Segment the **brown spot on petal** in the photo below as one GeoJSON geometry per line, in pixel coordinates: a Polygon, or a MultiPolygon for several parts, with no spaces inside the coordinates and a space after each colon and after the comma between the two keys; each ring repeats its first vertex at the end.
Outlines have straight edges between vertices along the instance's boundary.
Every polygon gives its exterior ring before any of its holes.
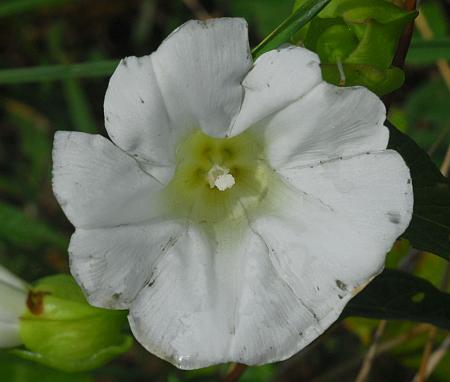
{"type": "Polygon", "coordinates": [[[347,289],[347,285],[343,282],[340,280],[335,280],[337,287],[343,291],[346,291],[347,289]]]}
{"type": "Polygon", "coordinates": [[[401,217],[400,213],[392,211],[391,211],[387,213],[388,218],[391,223],[395,224],[399,224],[401,220],[401,217]]]}

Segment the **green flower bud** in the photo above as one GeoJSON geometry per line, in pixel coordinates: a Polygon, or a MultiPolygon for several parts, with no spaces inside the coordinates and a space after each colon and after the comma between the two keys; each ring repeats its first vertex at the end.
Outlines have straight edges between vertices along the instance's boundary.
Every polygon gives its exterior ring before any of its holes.
{"type": "MultiPolygon", "coordinates": [[[[417,12],[408,12],[385,0],[332,0],[309,24],[293,37],[293,43],[302,44],[307,48],[319,54],[324,70],[324,79],[336,84],[342,84],[342,73],[338,72],[337,64],[341,65],[345,76],[345,85],[363,85],[380,95],[386,94],[402,86],[404,76],[399,69],[392,67],[392,62],[401,36],[406,25],[416,17],[417,12]]],[[[294,10],[301,6],[306,0],[296,0],[294,10]]]]}
{"type": "Polygon", "coordinates": [[[317,39],[317,52],[323,61],[325,56],[326,57],[325,61],[335,63],[339,60],[343,61],[346,58],[354,51],[358,44],[358,40],[350,28],[346,25],[334,24],[325,30],[317,39]]]}
{"type": "Polygon", "coordinates": [[[131,337],[122,333],[126,318],[126,312],[101,309],[89,305],[86,301],[81,290],[70,275],[57,275],[44,278],[38,281],[30,291],[26,303],[27,307],[20,320],[20,336],[24,345],[23,349],[14,349],[14,353],[24,358],[38,362],[54,368],[70,372],[77,371],[82,371],[98,367],[120,354],[129,350],[132,344],[131,337]]]}

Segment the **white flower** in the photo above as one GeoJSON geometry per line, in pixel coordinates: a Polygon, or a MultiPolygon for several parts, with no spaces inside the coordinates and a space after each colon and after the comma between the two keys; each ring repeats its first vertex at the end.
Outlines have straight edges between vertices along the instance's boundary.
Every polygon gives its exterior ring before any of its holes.
{"type": "Polygon", "coordinates": [[[72,273],[83,288],[91,305],[130,310],[129,320],[133,333],[145,348],[181,368],[190,369],[230,361],[258,364],[285,359],[306,346],[336,320],[349,299],[383,269],[385,254],[410,222],[413,201],[410,173],[399,154],[387,149],[388,131],[383,125],[386,110],[378,97],[363,87],[339,88],[323,82],[317,55],[300,47],[288,47],[266,53],[253,63],[249,48],[246,22],[240,19],[216,19],[205,22],[189,21],[171,34],[152,55],[139,58],[129,57],[121,61],[110,81],[104,102],[106,128],[113,143],[101,136],[72,132],[57,132],[54,145],[54,193],[76,229],[69,248],[72,273]]]}
{"type": "Polygon", "coordinates": [[[6,269],[0,265],[0,348],[7,348],[21,345],[22,343],[19,332],[19,323],[20,317],[26,310],[27,288],[26,283],[18,278],[6,269]]]}

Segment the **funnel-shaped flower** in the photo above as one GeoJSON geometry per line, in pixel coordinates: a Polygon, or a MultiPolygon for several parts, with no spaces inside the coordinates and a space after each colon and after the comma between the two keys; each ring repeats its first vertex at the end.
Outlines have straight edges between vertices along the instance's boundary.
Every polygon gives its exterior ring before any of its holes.
{"type": "Polygon", "coordinates": [[[22,344],[22,340],[20,336],[20,316],[26,311],[27,287],[26,283],[1,266],[0,267],[0,348],[6,348],[18,346],[22,344]]]}
{"type": "Polygon", "coordinates": [[[285,359],[311,342],[336,320],[348,300],[383,268],[385,254],[410,221],[412,210],[412,191],[409,171],[399,154],[387,149],[388,131],[383,125],[386,110],[377,96],[363,88],[338,88],[322,81],[318,57],[307,49],[291,47],[265,53],[253,64],[248,43],[246,23],[240,19],[218,19],[205,22],[190,21],[173,32],[153,54],[141,58],[131,57],[122,60],[111,79],[104,102],[106,127],[112,142],[98,135],[57,132],[54,147],[53,190],[68,218],[77,227],[70,244],[71,269],[93,306],[130,309],[129,319],[134,335],[148,350],[182,368],[195,368],[228,361],[257,364],[285,359]]]}

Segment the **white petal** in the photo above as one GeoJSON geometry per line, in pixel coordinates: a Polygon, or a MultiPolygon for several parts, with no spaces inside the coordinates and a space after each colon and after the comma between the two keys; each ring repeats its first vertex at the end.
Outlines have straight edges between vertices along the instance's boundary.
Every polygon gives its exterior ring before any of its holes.
{"type": "Polygon", "coordinates": [[[215,281],[213,249],[207,237],[200,230],[190,227],[171,249],[161,257],[155,267],[152,280],[148,285],[138,296],[131,307],[129,318],[131,328],[137,340],[149,351],[181,368],[189,369],[211,364],[225,356],[227,352],[225,341],[228,333],[222,333],[224,324],[228,317],[229,313],[221,317],[217,312],[221,302],[215,299],[218,286],[215,281]]]}
{"type": "Polygon", "coordinates": [[[385,118],[385,107],[377,96],[366,89],[361,87],[341,88],[328,84],[324,82],[316,87],[304,97],[262,122],[260,127],[265,137],[268,161],[274,168],[291,167],[313,163],[335,157],[385,149],[387,145],[389,136],[387,128],[383,126],[385,118]]]}
{"type": "Polygon", "coordinates": [[[26,307],[26,302],[27,294],[26,290],[16,288],[12,286],[6,284],[0,283],[0,321],[7,322],[16,322],[21,314],[25,311],[26,307]]]}
{"type": "Polygon", "coordinates": [[[252,59],[249,47],[247,25],[245,20],[236,18],[222,18],[203,21],[189,21],[177,29],[166,39],[152,56],[154,70],[169,116],[171,124],[178,129],[193,128],[200,128],[206,133],[212,136],[225,136],[233,119],[240,109],[243,93],[241,82],[251,66],[252,59]]]}
{"type": "Polygon", "coordinates": [[[297,189],[316,199],[325,206],[329,206],[331,212],[342,219],[342,224],[352,225],[355,232],[362,239],[366,237],[376,242],[377,246],[389,250],[392,243],[408,226],[410,221],[413,207],[413,194],[410,174],[409,170],[401,156],[393,150],[387,150],[382,152],[364,154],[351,157],[338,158],[324,163],[311,166],[278,170],[278,173],[297,189]]]}
{"type": "Polygon", "coordinates": [[[8,271],[0,267],[1,271],[0,278],[0,321],[7,322],[16,322],[21,314],[25,311],[26,307],[27,287],[23,282],[8,271]]]}
{"type": "MultiPolygon", "coordinates": [[[[370,281],[383,268],[385,255],[395,240],[406,228],[410,220],[412,211],[412,191],[408,169],[398,154],[389,152],[350,159],[341,169],[337,163],[324,165],[323,175],[320,168],[308,169],[305,176],[300,169],[297,174],[291,174],[297,187],[301,188],[306,185],[307,194],[293,190],[280,192],[272,211],[264,215],[250,217],[252,228],[266,243],[272,268],[285,285],[284,290],[275,278],[259,278],[259,284],[252,286],[242,298],[239,329],[236,334],[238,338],[242,334],[241,348],[253,357],[250,363],[260,363],[284,359],[294,354],[317,337],[338,317],[349,299],[370,281]],[[264,291],[265,284],[269,291],[264,291]]],[[[254,260],[254,267],[268,266],[254,260]]],[[[248,271],[246,279],[251,282],[248,271]]]]}
{"type": "MultiPolygon", "coordinates": [[[[184,235],[156,265],[152,283],[140,293],[130,309],[129,321],[133,332],[138,341],[151,352],[183,369],[193,369],[226,362],[247,360],[235,346],[236,334],[241,317],[240,312],[242,290],[249,276],[246,266],[248,255],[256,259],[264,254],[266,248],[260,238],[243,225],[243,221],[231,221],[219,227],[215,225],[213,234],[206,234],[201,227],[191,225],[184,235]]],[[[255,289],[254,292],[264,294],[268,290],[260,291],[255,289]]],[[[273,291],[268,291],[270,295],[274,297],[273,291]]]]}
{"type": "Polygon", "coordinates": [[[66,215],[75,226],[83,228],[113,226],[147,220],[160,213],[159,203],[156,193],[163,188],[160,183],[139,168],[138,163],[102,136],[71,132],[56,132],[53,151],[53,190],[66,215]]]}
{"type": "Polygon", "coordinates": [[[27,288],[24,282],[2,267],[0,265],[0,348],[3,348],[17,346],[21,344],[21,340],[19,334],[19,317],[25,312],[26,308],[27,288]]]}
{"type": "Polygon", "coordinates": [[[0,321],[0,349],[13,347],[20,346],[22,343],[19,333],[19,327],[18,323],[6,323],[0,321]]]}
{"type": "Polygon", "coordinates": [[[300,47],[289,46],[284,48],[267,52],[256,60],[254,66],[243,81],[245,92],[244,99],[241,110],[235,122],[230,135],[237,135],[256,122],[285,107],[302,97],[322,81],[319,58],[315,53],[300,47]]]}
{"type": "Polygon", "coordinates": [[[170,127],[166,108],[154,73],[151,56],[138,57],[127,57],[120,62],[109,82],[104,101],[105,125],[111,140],[124,150],[130,153],[144,165],[146,170],[163,182],[169,180],[173,172],[174,162],[174,152],[170,140],[170,127]]]}
{"type": "MultiPolygon", "coordinates": [[[[220,247],[214,247],[214,240],[192,226],[177,243],[155,265],[152,282],[140,292],[130,309],[129,322],[136,339],[149,351],[183,369],[193,369],[226,362],[239,362],[247,364],[259,364],[283,359],[294,353],[321,334],[326,327],[334,321],[344,305],[336,293],[329,298],[330,287],[320,294],[314,289],[315,302],[321,306],[317,311],[317,316],[300,300],[311,288],[305,290],[301,295],[297,295],[286,281],[274,254],[260,234],[248,229],[232,234],[234,247],[223,237],[217,237],[220,247]]],[[[342,300],[347,302],[351,295],[345,295],[342,300]]],[[[339,289],[333,279],[333,289],[339,289]]],[[[271,227],[278,234],[278,229],[271,227]]]]}
{"type": "Polygon", "coordinates": [[[19,278],[7,269],[0,265],[0,284],[4,284],[9,285],[16,288],[17,289],[25,291],[27,290],[27,285],[23,280],[19,278]]]}
{"type": "MultiPolygon", "coordinates": [[[[298,351],[315,339],[337,318],[350,298],[383,268],[385,255],[398,235],[405,229],[411,217],[412,193],[408,170],[399,156],[392,151],[348,159],[347,172],[336,169],[336,177],[344,183],[354,181],[356,185],[345,190],[341,197],[347,199],[347,203],[326,204],[336,199],[323,200],[285,184],[269,192],[277,192],[272,205],[263,215],[249,214],[251,230],[234,223],[236,231],[218,231],[213,235],[207,235],[192,226],[165,255],[156,262],[152,282],[137,297],[131,306],[129,319],[132,330],[139,342],[150,351],[184,369],[196,368],[224,362],[241,362],[247,364],[258,364],[285,359],[298,351]]],[[[315,173],[299,182],[311,184],[319,177],[321,169],[315,168],[315,173]]],[[[318,188],[327,189],[328,185],[319,182],[318,188]]],[[[330,194],[337,194],[338,190],[331,189],[330,194]]]]}
{"type": "Polygon", "coordinates": [[[140,290],[151,282],[154,263],[174,245],[186,229],[184,224],[173,221],[171,222],[155,220],[149,223],[138,225],[128,225],[110,228],[85,230],[77,229],[71,239],[69,250],[70,258],[71,272],[84,291],[90,303],[95,306],[120,309],[128,308],[140,290]]]}

